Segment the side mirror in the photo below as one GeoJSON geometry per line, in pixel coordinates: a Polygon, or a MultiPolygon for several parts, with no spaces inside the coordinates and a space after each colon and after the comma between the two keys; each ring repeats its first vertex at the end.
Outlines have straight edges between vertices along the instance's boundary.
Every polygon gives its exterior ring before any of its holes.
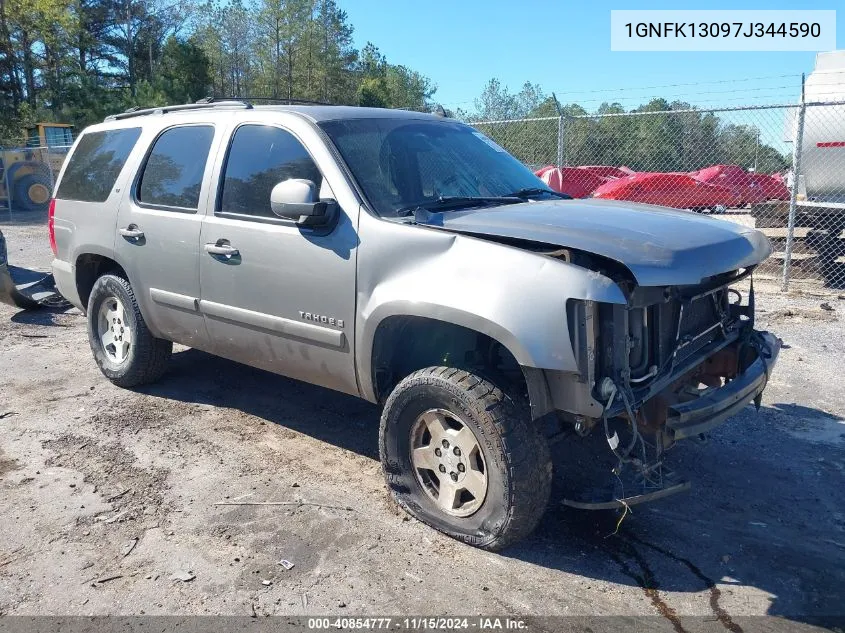
{"type": "Polygon", "coordinates": [[[279,217],[295,221],[298,225],[313,226],[327,224],[332,218],[331,208],[336,203],[332,200],[320,200],[315,183],[309,180],[301,179],[287,179],[275,185],[271,192],[270,199],[271,210],[279,217]]]}

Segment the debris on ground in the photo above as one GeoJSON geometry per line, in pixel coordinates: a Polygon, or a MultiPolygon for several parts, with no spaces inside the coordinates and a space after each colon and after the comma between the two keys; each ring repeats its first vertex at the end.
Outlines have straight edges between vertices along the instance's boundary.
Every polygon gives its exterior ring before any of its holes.
{"type": "Polygon", "coordinates": [[[176,580],[184,582],[189,582],[193,580],[196,576],[191,571],[179,570],[171,576],[171,580],[176,580]]]}
{"type": "Polygon", "coordinates": [[[133,538],[125,543],[121,549],[121,553],[123,557],[128,556],[134,549],[138,542],[138,538],[133,538]]]}
{"type": "Polygon", "coordinates": [[[96,584],[101,584],[117,579],[122,578],[122,574],[114,574],[112,575],[108,575],[100,578],[95,581],[96,584]]]}
{"type": "Polygon", "coordinates": [[[282,566],[283,567],[287,570],[288,570],[292,569],[295,565],[295,564],[285,559],[281,559],[277,564],[282,566]]]}
{"type": "Polygon", "coordinates": [[[121,518],[128,513],[128,509],[123,511],[109,518],[105,519],[104,520],[103,522],[107,524],[112,524],[117,521],[121,518]]]}
{"type": "Polygon", "coordinates": [[[132,489],[130,488],[126,488],[119,492],[106,499],[106,503],[111,503],[120,498],[130,491],[132,489]]]}
{"type": "Polygon", "coordinates": [[[215,506],[286,506],[301,507],[305,506],[346,511],[354,511],[354,507],[334,505],[303,501],[274,501],[254,502],[225,501],[212,504],[215,506]]]}
{"type": "Polygon", "coordinates": [[[837,318],[832,307],[828,304],[822,304],[820,309],[788,307],[775,310],[765,315],[761,314],[761,317],[765,316],[766,321],[771,324],[793,319],[801,319],[821,321],[835,321],[837,318]]]}

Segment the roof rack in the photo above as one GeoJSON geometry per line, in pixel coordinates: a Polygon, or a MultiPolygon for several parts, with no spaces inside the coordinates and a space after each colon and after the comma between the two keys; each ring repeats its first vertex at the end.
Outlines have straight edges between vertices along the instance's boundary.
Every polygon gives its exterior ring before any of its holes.
{"type": "Polygon", "coordinates": [[[136,106],[129,109],[122,113],[107,116],[104,121],[120,120],[134,117],[180,111],[200,109],[208,109],[220,107],[232,107],[237,106],[246,109],[252,109],[252,104],[244,100],[229,100],[215,101],[213,98],[209,97],[195,103],[140,109],[136,106]]]}
{"type": "Polygon", "coordinates": [[[257,97],[250,96],[246,97],[231,97],[235,100],[252,101],[275,101],[280,103],[274,105],[318,105],[325,106],[338,105],[322,101],[303,99],[280,97],[257,97]]]}

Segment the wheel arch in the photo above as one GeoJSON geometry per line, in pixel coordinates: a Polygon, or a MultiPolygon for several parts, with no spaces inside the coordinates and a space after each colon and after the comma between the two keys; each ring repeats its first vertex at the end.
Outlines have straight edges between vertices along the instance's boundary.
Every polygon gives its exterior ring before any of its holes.
{"type": "Polygon", "coordinates": [[[472,327],[479,323],[476,315],[465,315],[464,320],[453,315],[447,320],[407,313],[394,313],[381,319],[373,331],[371,339],[364,348],[369,359],[365,382],[362,387],[365,397],[377,402],[384,402],[395,385],[404,378],[418,370],[433,366],[444,365],[475,372],[486,377],[516,397],[525,398],[531,406],[532,417],[537,418],[549,411],[548,386],[542,371],[523,365],[527,352],[511,336],[503,336],[503,328],[489,323],[487,328],[472,327]]]}
{"type": "Polygon", "coordinates": [[[130,281],[125,269],[112,255],[99,252],[82,252],[75,257],[74,265],[76,288],[83,312],[87,312],[87,307],[90,295],[94,285],[101,276],[111,273],[116,273],[130,281]]]}

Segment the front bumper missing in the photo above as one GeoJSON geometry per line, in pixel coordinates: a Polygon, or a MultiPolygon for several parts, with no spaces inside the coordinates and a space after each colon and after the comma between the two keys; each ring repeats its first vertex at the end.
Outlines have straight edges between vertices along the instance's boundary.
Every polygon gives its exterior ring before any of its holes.
{"type": "MultiPolygon", "coordinates": [[[[674,440],[697,436],[707,432],[724,422],[753,401],[758,404],[778,357],[783,342],[768,332],[755,332],[745,346],[741,345],[744,369],[724,386],[707,391],[693,400],[668,406],[666,425],[674,440]]],[[[661,476],[649,482],[646,476],[623,486],[619,474],[626,471],[616,471],[619,485],[611,486],[616,489],[609,495],[610,490],[592,491],[587,498],[578,499],[564,498],[563,504],[570,507],[587,510],[599,510],[616,509],[653,501],[690,489],[690,483],[685,481],[679,482],[675,475],[661,476]],[[624,493],[636,490],[636,494],[624,493]]],[[[644,461],[633,460],[642,468],[644,461]]],[[[636,476],[637,472],[635,468],[632,474],[636,476]]]]}
{"type": "Polygon", "coordinates": [[[666,425],[673,433],[675,440],[692,437],[708,432],[737,413],[748,404],[760,397],[768,382],[771,372],[775,365],[782,343],[780,339],[767,332],[754,332],[757,357],[744,371],[722,387],[713,390],[691,401],[670,405],[666,425]]]}

